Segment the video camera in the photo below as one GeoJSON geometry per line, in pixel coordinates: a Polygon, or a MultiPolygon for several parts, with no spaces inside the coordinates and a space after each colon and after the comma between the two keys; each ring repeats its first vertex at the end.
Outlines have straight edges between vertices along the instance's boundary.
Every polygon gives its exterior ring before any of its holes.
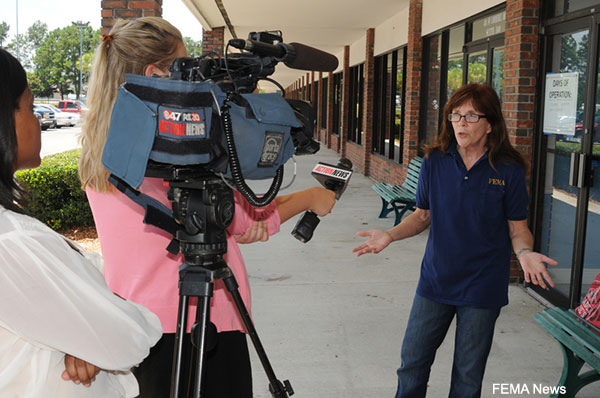
{"type": "Polygon", "coordinates": [[[282,382],[277,379],[263,349],[251,319],[237,288],[236,279],[223,258],[227,250],[226,229],[232,222],[235,208],[233,192],[226,178],[232,180],[237,190],[254,206],[264,206],[274,199],[279,190],[283,176],[283,164],[294,154],[312,154],[319,150],[319,145],[312,137],[315,121],[314,112],[307,102],[283,99],[283,88],[278,85],[282,93],[258,94],[254,92],[260,80],[268,80],[278,62],[299,69],[331,71],[337,68],[337,59],[327,53],[296,43],[284,44],[280,32],[250,33],[248,40],[230,39],[223,58],[208,53],[198,58],[177,58],[171,66],[169,78],[159,78],[129,75],[119,89],[103,154],[103,164],[111,174],[109,181],[146,210],[144,222],[161,228],[175,236],[167,250],[183,254],[185,261],[179,269],[179,308],[171,385],[171,397],[190,396],[184,392],[186,385],[193,386],[193,396],[199,398],[202,384],[202,366],[207,337],[208,317],[213,280],[223,280],[253,343],[269,380],[269,390],[274,398],[285,398],[294,393],[289,381],[282,382]],[[196,352],[194,382],[184,383],[182,374],[183,344],[186,328],[189,297],[198,297],[198,310],[192,332],[192,339],[196,352]],[[171,210],[157,200],[137,191],[145,176],[161,178],[169,183],[168,198],[172,205],[171,210]],[[265,195],[258,198],[245,183],[245,179],[260,179],[273,178],[273,183],[265,195]],[[228,54],[229,45],[245,51],[238,54],[228,54]]]}
{"type": "Polygon", "coordinates": [[[314,154],[319,150],[319,143],[312,138],[315,124],[315,113],[308,102],[297,100],[286,100],[282,96],[284,90],[278,83],[269,78],[278,63],[283,62],[291,68],[327,71],[337,69],[337,57],[299,43],[283,44],[281,32],[251,32],[247,40],[233,39],[228,42],[225,57],[217,57],[212,52],[197,58],[178,58],[171,64],[169,78],[152,78],[136,75],[126,75],[126,81],[120,88],[113,112],[103,160],[106,169],[119,179],[137,189],[145,176],[170,178],[174,167],[198,167],[229,178],[253,206],[264,206],[274,198],[281,184],[284,163],[293,155],[314,154]],[[245,180],[274,178],[271,188],[263,197],[258,198],[246,185],[245,180]],[[271,81],[279,87],[282,93],[254,93],[260,80],[271,81]],[[244,50],[239,53],[228,53],[229,46],[244,50]],[[136,131],[135,140],[131,139],[131,131],[136,131]]]}

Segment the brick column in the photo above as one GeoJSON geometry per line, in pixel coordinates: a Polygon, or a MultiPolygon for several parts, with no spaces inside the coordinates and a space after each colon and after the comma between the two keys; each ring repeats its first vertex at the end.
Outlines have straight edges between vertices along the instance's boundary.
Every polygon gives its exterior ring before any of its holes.
{"type": "Polygon", "coordinates": [[[140,17],[153,16],[162,16],[162,0],[148,0],[144,1],[132,0],[101,0],[101,30],[103,34],[107,34],[113,26],[116,19],[135,19],[140,17]]]}
{"type": "Polygon", "coordinates": [[[364,72],[363,101],[363,107],[362,130],[363,131],[362,150],[363,161],[362,168],[364,175],[369,176],[370,161],[372,150],[373,126],[374,102],[374,96],[375,84],[374,77],[375,73],[374,54],[375,28],[369,28],[366,34],[366,50],[364,72]]]}
{"type": "MultiPolygon", "coordinates": [[[[530,166],[526,171],[528,180],[531,173],[536,97],[536,72],[538,67],[537,60],[539,48],[539,16],[540,0],[508,0],[506,4],[506,21],[504,67],[503,107],[510,140],[512,144],[524,157],[530,166]]],[[[523,280],[519,265],[514,256],[511,265],[511,282],[523,280]]]]}
{"type": "Polygon", "coordinates": [[[404,145],[402,161],[408,163],[408,161],[417,155],[418,147],[419,112],[420,102],[420,90],[422,62],[422,44],[423,42],[421,34],[422,20],[422,6],[423,0],[410,0],[409,7],[408,40],[407,48],[406,93],[404,137],[404,145]]]}
{"type": "Polygon", "coordinates": [[[311,73],[311,95],[310,100],[312,105],[315,106],[317,105],[317,97],[316,99],[317,92],[315,89],[315,73],[313,70],[311,73]]]}
{"type": "Polygon", "coordinates": [[[318,88],[317,92],[318,102],[317,100],[318,105],[316,110],[317,116],[317,121],[316,125],[317,127],[319,140],[326,144],[326,138],[323,134],[323,129],[321,125],[322,113],[322,109],[323,87],[323,79],[322,72],[318,72],[318,88]]]}
{"type": "Polygon", "coordinates": [[[347,130],[349,126],[350,109],[350,86],[349,59],[350,48],[348,44],[344,48],[344,56],[342,90],[343,91],[342,98],[342,109],[340,117],[341,119],[341,131],[339,132],[338,151],[342,157],[346,157],[347,130]]]}
{"type": "Polygon", "coordinates": [[[328,72],[328,82],[327,105],[327,111],[326,134],[326,138],[327,148],[331,149],[332,147],[331,137],[334,127],[333,114],[334,116],[334,98],[335,94],[334,85],[334,79],[333,72],[328,72]]]}
{"type": "Polygon", "coordinates": [[[202,53],[205,54],[209,52],[215,52],[221,58],[224,54],[224,26],[220,27],[214,27],[212,31],[203,30],[202,49],[202,53]]]}

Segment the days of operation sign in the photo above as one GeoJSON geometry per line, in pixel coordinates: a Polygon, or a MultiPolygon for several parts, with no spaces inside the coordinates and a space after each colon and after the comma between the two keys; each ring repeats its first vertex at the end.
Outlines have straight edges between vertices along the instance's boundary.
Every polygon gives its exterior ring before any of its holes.
{"type": "Polygon", "coordinates": [[[544,110],[543,131],[546,134],[558,134],[571,136],[575,135],[576,114],[579,72],[570,72],[568,73],[547,73],[546,78],[544,110]]]}

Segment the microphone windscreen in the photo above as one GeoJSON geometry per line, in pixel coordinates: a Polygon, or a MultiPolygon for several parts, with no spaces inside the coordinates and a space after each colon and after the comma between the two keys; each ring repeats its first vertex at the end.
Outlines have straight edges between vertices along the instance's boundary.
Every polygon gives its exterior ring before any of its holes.
{"type": "Polygon", "coordinates": [[[291,43],[289,44],[295,51],[296,55],[293,60],[287,61],[284,63],[289,67],[295,69],[315,71],[334,71],[338,66],[338,59],[333,55],[315,48],[298,43],[291,43]]]}

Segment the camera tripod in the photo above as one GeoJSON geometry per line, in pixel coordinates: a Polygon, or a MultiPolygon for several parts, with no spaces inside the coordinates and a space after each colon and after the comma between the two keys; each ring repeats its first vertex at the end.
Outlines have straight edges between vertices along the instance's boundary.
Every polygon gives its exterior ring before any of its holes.
{"type": "MultiPolygon", "coordinates": [[[[173,204],[173,215],[180,227],[175,234],[175,241],[179,242],[179,249],[185,259],[179,270],[179,307],[171,383],[171,398],[185,397],[183,390],[188,389],[188,397],[201,398],[202,379],[209,321],[209,312],[214,280],[223,280],[249,335],[269,381],[269,390],[274,398],[286,398],[294,393],[289,381],[282,382],[277,379],[248,312],[238,290],[238,285],[232,272],[222,257],[227,251],[225,230],[233,220],[234,210],[233,192],[222,180],[211,173],[198,178],[197,170],[193,170],[194,179],[170,180],[169,199],[173,204]],[[184,354],[183,346],[188,316],[189,297],[198,297],[196,320],[191,333],[192,343],[195,349],[194,361],[187,385],[183,383],[182,364],[184,354]]],[[[182,178],[181,170],[176,170],[177,178],[182,178]]]]}

